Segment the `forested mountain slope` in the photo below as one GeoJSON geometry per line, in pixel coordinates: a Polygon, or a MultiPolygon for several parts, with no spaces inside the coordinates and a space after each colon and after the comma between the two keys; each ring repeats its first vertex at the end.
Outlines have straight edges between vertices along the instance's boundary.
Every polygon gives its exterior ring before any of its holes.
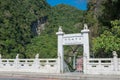
{"type": "MultiPolygon", "coordinates": [[[[46,58],[51,57],[57,57],[57,37],[56,33],[58,30],[59,26],[62,26],[64,32],[67,33],[79,33],[83,27],[83,23],[87,23],[91,32],[90,33],[90,38],[91,56],[98,57],[112,57],[112,51],[117,51],[119,57],[120,55],[120,13],[120,7],[120,0],[88,0],[88,10],[84,11],[79,10],[71,6],[62,4],[52,7],[45,1],[47,0],[0,0],[0,53],[3,57],[8,58],[13,58],[17,55],[15,54],[20,54],[20,57],[29,58],[33,58],[35,54],[39,53],[41,58],[46,57],[46,58]]],[[[65,52],[69,51],[69,49],[67,48],[65,52]]],[[[72,48],[77,48],[73,46],[72,48]]]]}
{"type": "Polygon", "coordinates": [[[79,24],[81,25],[83,15],[83,11],[78,10],[75,8],[69,6],[63,5],[59,5],[55,7],[49,7],[51,6],[47,4],[46,0],[21,0],[23,1],[17,0],[0,0],[0,55],[1,53],[3,57],[7,57],[8,58],[12,57],[12,58],[16,56],[16,54],[20,54],[20,57],[33,57],[31,54],[35,55],[37,53],[41,54],[41,57],[51,57],[51,56],[55,57],[56,53],[56,38],[55,31],[56,33],[59,26],[63,26],[64,30],[67,32],[73,32],[80,31],[79,24]],[[46,15],[47,19],[45,22],[46,24],[44,25],[45,27],[44,31],[39,35],[35,36],[31,28],[35,22],[41,19],[41,17],[45,17],[46,15]],[[36,45],[38,44],[39,46],[36,45]],[[45,54],[46,56],[43,55],[45,54]],[[32,51],[29,51],[30,50],[32,51]]]}
{"type": "Polygon", "coordinates": [[[25,56],[26,45],[30,43],[32,37],[31,26],[30,28],[31,23],[40,17],[43,16],[47,15],[47,11],[48,13],[50,6],[44,1],[46,0],[33,0],[35,1],[29,0],[0,0],[0,55],[1,53],[4,58],[4,56],[9,57],[15,57],[15,56],[17,53],[20,54],[25,57],[26,55],[25,56]]]}
{"type": "Polygon", "coordinates": [[[48,21],[46,27],[45,25],[45,30],[39,35],[32,39],[31,44],[28,44],[27,48],[26,53],[28,57],[31,57],[31,55],[33,56],[37,53],[39,53],[41,58],[46,57],[48,58],[53,57],[57,57],[57,37],[56,33],[58,30],[59,26],[62,26],[64,32],[67,33],[72,33],[74,32],[79,33],[83,27],[82,24],[83,26],[84,17],[84,13],[86,12],[82,11],[81,11],[75,8],[70,6],[64,5],[61,4],[51,8],[51,10],[48,15],[48,21]]]}

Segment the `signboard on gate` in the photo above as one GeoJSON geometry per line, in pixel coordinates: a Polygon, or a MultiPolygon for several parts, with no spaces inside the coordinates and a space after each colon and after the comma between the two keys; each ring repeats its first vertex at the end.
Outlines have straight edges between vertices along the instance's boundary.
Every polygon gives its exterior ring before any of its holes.
{"type": "Polygon", "coordinates": [[[83,36],[79,33],[77,34],[67,34],[63,35],[63,45],[79,45],[83,44],[83,36]]]}

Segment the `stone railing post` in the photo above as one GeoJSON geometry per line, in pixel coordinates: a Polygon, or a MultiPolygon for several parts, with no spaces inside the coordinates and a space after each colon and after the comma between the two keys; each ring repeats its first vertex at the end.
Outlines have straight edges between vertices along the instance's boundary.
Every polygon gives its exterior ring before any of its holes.
{"type": "Polygon", "coordinates": [[[19,60],[19,54],[16,55],[15,63],[15,67],[18,68],[19,60]]]}
{"type": "Polygon", "coordinates": [[[0,56],[0,67],[2,63],[1,57],[2,59],[1,53],[0,56]]]}
{"type": "Polygon", "coordinates": [[[39,54],[36,54],[34,64],[35,62],[35,67],[38,68],[39,66],[39,54]]]}
{"type": "Polygon", "coordinates": [[[117,51],[113,51],[113,61],[114,69],[112,70],[117,71],[118,71],[118,56],[116,52],[117,51]]]}

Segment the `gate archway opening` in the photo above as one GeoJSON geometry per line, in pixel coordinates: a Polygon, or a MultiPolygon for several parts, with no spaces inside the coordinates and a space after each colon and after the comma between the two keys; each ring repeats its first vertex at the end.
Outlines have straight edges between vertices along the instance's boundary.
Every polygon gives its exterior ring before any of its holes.
{"type": "Polygon", "coordinates": [[[71,72],[82,72],[83,71],[83,67],[81,66],[83,66],[83,62],[80,60],[83,59],[83,46],[79,45],[69,45],[71,46],[65,45],[64,48],[64,60],[66,64],[67,64],[70,71],[71,72]]]}

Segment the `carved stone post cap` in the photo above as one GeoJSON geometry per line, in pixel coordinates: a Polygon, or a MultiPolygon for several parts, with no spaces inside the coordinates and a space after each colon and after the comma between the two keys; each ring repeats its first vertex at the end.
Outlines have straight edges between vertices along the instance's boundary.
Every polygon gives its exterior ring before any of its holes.
{"type": "Polygon", "coordinates": [[[59,26],[58,32],[55,34],[59,35],[63,35],[64,33],[62,30],[62,26],[59,26]]]}
{"type": "Polygon", "coordinates": [[[88,29],[88,28],[87,24],[84,24],[84,29],[88,29]]]}
{"type": "Polygon", "coordinates": [[[58,32],[62,32],[62,26],[59,26],[58,32]]]}
{"type": "Polygon", "coordinates": [[[16,58],[19,58],[19,54],[18,55],[17,53],[16,58]]]}
{"type": "Polygon", "coordinates": [[[80,31],[82,32],[80,33],[86,33],[90,32],[88,28],[87,24],[84,24],[84,29],[80,31]]]}
{"type": "Polygon", "coordinates": [[[39,54],[37,54],[36,53],[35,58],[39,58],[39,54]]]}
{"type": "Polygon", "coordinates": [[[2,57],[0,53],[0,55],[0,60],[2,57]]]}
{"type": "Polygon", "coordinates": [[[85,23],[84,25],[84,29],[88,29],[88,25],[85,23]]]}
{"type": "Polygon", "coordinates": [[[113,56],[118,56],[116,51],[111,52],[113,53],[113,56]]]}

